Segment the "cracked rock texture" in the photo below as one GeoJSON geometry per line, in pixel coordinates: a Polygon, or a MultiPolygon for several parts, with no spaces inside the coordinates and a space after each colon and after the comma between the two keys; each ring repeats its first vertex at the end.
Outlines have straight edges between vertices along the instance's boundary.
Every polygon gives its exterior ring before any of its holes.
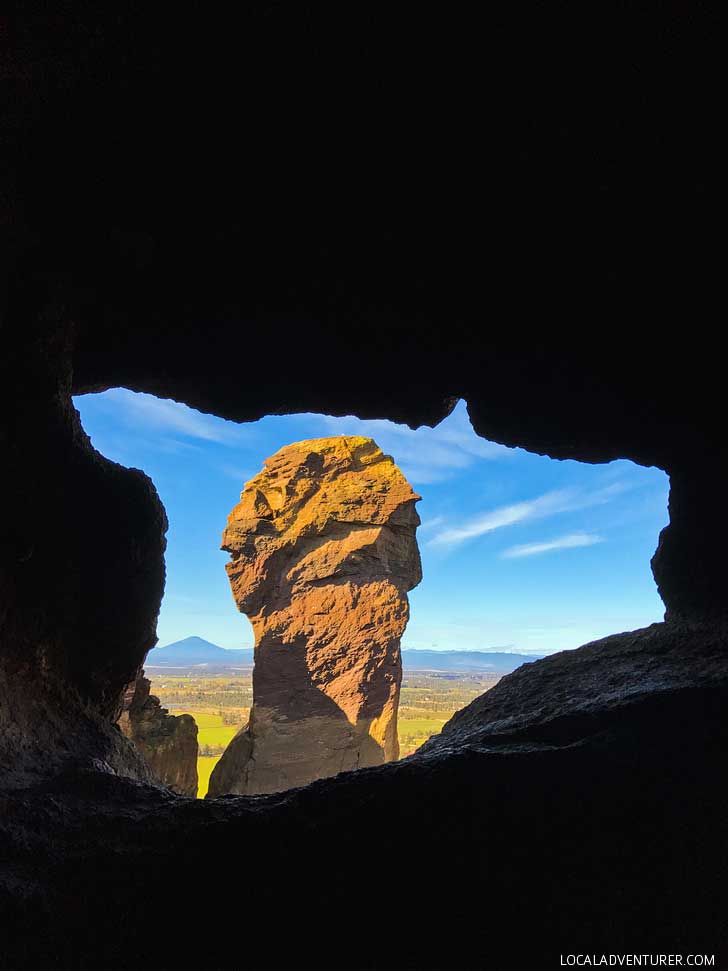
{"type": "Polygon", "coordinates": [[[400,640],[409,616],[407,592],[419,583],[422,569],[414,532],[420,521],[414,505],[419,499],[393,461],[368,437],[341,436],[301,442],[285,447],[265,462],[263,470],[247,484],[223,534],[223,548],[232,554],[227,570],[237,607],[250,618],[255,634],[254,700],[248,724],[233,739],[211,776],[209,795],[273,793],[358,768],[381,764],[398,758],[397,715],[401,677],[400,640]]]}

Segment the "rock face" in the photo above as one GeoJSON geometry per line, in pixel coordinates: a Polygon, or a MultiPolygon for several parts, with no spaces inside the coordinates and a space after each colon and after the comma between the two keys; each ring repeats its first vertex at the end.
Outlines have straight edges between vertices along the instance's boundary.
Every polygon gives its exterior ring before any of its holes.
{"type": "Polygon", "coordinates": [[[397,715],[401,677],[400,639],[409,615],[407,592],[421,580],[421,563],[414,533],[420,521],[414,505],[419,499],[392,460],[370,438],[342,436],[301,442],[279,450],[247,485],[224,530],[222,548],[232,554],[227,569],[237,607],[250,618],[255,634],[254,701],[248,724],[234,738],[212,774],[208,795],[273,793],[356,768],[381,764],[398,758],[397,715]]]}
{"type": "Polygon", "coordinates": [[[132,741],[150,767],[153,777],[181,795],[196,797],[198,785],[197,767],[198,747],[197,737],[198,731],[194,718],[188,714],[174,716],[161,706],[158,698],[150,693],[151,684],[142,671],[135,681],[128,686],[124,694],[122,711],[118,723],[123,734],[132,741]]]}

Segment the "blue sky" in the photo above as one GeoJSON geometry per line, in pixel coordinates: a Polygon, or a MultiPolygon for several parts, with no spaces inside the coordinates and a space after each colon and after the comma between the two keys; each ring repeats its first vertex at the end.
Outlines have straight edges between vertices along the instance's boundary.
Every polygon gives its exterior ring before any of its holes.
{"type": "Polygon", "coordinates": [[[143,469],[153,480],[168,513],[167,585],[158,627],[160,645],[195,634],[227,648],[253,646],[251,627],[232,601],[224,565],[229,556],[218,549],[224,524],[246,481],[259,471],[265,458],[294,441],[340,434],[370,435],[397,463],[423,499],[417,505],[423,525],[418,530],[424,580],[410,595],[411,619],[403,639],[403,648],[510,650],[541,654],[574,647],[610,633],[634,629],[662,619],[663,609],[648,565],[660,530],[667,522],[668,479],[662,471],[621,460],[603,465],[558,461],[488,442],[474,434],[463,401],[438,428],[411,429],[388,422],[314,415],[270,416],[251,424],[237,424],[200,413],[178,403],[120,389],[75,398],[85,429],[99,452],[122,465],[143,469]]]}

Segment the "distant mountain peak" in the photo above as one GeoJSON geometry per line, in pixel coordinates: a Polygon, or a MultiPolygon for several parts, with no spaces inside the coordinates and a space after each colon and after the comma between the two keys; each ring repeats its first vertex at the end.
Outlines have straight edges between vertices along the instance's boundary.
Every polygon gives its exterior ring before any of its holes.
{"type": "Polygon", "coordinates": [[[211,646],[218,647],[211,642],[197,635],[191,635],[168,645],[164,645],[159,649],[163,648],[176,646],[181,644],[200,643],[211,646]]]}
{"type": "Polygon", "coordinates": [[[252,649],[227,650],[195,634],[178,641],[152,649],[147,656],[145,666],[150,667],[162,666],[167,667],[214,665],[225,667],[252,663],[253,654],[252,649]]]}

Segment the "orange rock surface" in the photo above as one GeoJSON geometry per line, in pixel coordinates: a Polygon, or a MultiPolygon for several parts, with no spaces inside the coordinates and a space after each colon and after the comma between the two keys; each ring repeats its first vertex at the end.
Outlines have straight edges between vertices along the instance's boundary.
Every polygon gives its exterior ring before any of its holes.
{"type": "Polygon", "coordinates": [[[222,548],[232,554],[227,569],[237,607],[249,617],[255,633],[254,701],[249,722],[232,741],[212,774],[209,795],[277,792],[351,769],[379,764],[398,758],[397,715],[401,677],[400,639],[410,615],[407,594],[421,579],[421,567],[415,532],[420,521],[414,505],[419,498],[392,460],[369,438],[345,436],[300,442],[283,448],[264,463],[264,469],[247,484],[224,532],[222,548]]]}

